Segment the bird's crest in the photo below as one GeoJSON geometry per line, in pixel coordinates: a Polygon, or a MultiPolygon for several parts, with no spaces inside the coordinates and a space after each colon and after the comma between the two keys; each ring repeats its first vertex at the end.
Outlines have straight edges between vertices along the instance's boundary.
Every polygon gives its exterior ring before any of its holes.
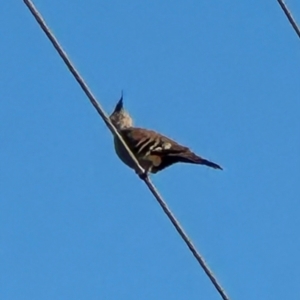
{"type": "Polygon", "coordinates": [[[122,112],[120,111],[124,110],[123,103],[123,89],[121,92],[121,97],[120,99],[117,103],[113,113],[122,112]]]}
{"type": "Polygon", "coordinates": [[[128,112],[124,109],[123,100],[123,91],[122,91],[120,100],[117,103],[113,112],[110,116],[110,119],[117,128],[118,129],[120,130],[121,129],[129,128],[133,126],[133,121],[128,112]]]}

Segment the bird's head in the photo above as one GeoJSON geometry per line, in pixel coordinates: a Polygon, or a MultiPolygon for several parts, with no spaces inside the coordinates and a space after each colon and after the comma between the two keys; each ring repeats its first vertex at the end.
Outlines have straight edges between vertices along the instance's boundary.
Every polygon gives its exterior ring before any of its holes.
{"type": "Polygon", "coordinates": [[[123,92],[121,96],[121,97],[116,106],[113,112],[110,116],[110,119],[111,121],[118,130],[120,130],[132,127],[133,125],[133,121],[128,112],[124,109],[123,102],[123,92]]]}

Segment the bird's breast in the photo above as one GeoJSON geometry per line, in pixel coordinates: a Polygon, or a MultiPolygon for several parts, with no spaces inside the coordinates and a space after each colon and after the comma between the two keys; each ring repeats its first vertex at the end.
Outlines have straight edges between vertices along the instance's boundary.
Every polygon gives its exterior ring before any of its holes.
{"type": "Polygon", "coordinates": [[[132,159],[127,151],[121,142],[117,137],[114,137],[114,141],[115,149],[117,155],[121,160],[122,162],[131,168],[135,169],[135,165],[132,159]]]}

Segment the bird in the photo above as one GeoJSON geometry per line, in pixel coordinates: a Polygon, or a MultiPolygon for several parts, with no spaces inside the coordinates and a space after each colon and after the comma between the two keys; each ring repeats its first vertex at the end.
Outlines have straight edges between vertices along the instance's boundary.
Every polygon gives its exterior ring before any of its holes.
{"type": "MultiPolygon", "coordinates": [[[[123,92],[120,99],[117,103],[114,110],[111,114],[109,118],[132,152],[138,161],[140,165],[144,170],[146,174],[150,173],[155,174],[176,163],[186,163],[204,165],[216,169],[223,170],[221,166],[215,163],[197,155],[187,147],[180,144],[162,134],[155,131],[137,127],[134,127],[133,119],[125,109],[123,103],[123,92]]],[[[122,162],[139,173],[134,162],[121,142],[118,137],[114,134],[114,142],[115,152],[122,162]]]]}

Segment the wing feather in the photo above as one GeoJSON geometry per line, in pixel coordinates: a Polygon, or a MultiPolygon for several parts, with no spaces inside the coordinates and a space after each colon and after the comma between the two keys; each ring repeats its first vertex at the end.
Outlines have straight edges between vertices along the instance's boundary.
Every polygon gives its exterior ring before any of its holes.
{"type": "Polygon", "coordinates": [[[157,154],[164,155],[176,154],[190,150],[188,148],[180,145],[174,141],[169,138],[158,133],[154,131],[140,128],[130,128],[122,130],[122,134],[124,138],[133,151],[137,153],[157,154]]]}

